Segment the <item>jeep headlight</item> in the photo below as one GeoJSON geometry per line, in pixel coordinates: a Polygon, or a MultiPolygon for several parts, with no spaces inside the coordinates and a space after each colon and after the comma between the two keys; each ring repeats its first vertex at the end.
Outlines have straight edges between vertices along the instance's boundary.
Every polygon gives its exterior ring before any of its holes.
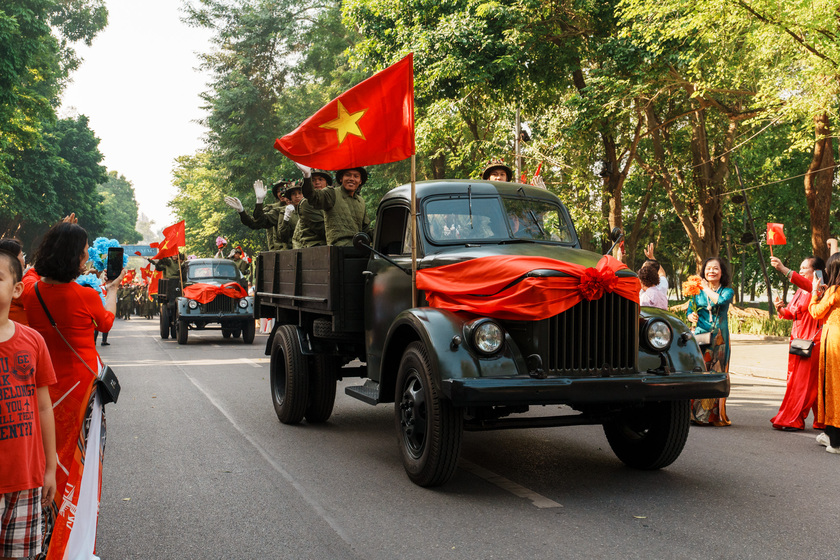
{"type": "Polygon", "coordinates": [[[243,299],[245,298],[241,299],[240,299],[238,304],[240,308],[244,309],[248,307],[248,303],[247,299],[243,299]]]}
{"type": "Polygon", "coordinates": [[[489,319],[481,319],[471,325],[470,334],[473,345],[478,351],[486,355],[491,355],[497,352],[501,348],[504,341],[504,332],[499,324],[489,319]]]}
{"type": "Polygon", "coordinates": [[[659,319],[653,319],[648,321],[644,328],[643,337],[646,342],[653,350],[661,352],[669,348],[673,338],[672,330],[665,320],[659,319]]]}
{"type": "Polygon", "coordinates": [[[190,300],[188,304],[188,307],[193,310],[197,309],[199,305],[197,301],[193,300],[190,300]]]}

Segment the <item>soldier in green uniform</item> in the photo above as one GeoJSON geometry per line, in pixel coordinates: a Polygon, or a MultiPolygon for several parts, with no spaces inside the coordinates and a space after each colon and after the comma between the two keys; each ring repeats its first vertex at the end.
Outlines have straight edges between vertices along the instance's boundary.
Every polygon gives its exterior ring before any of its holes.
{"type": "MultiPolygon", "coordinates": [[[[326,245],[326,237],[323,211],[314,208],[308,200],[303,199],[297,209],[299,216],[299,221],[295,229],[291,245],[295,249],[299,248],[326,245]]],[[[328,173],[320,171],[312,171],[311,177],[303,179],[304,184],[311,181],[311,188],[317,191],[321,190],[328,186],[332,186],[332,178],[328,173]]]]}
{"type": "MultiPolygon", "coordinates": [[[[311,182],[303,184],[303,195],[313,208],[323,210],[325,218],[325,232],[327,245],[351,246],[353,237],[357,232],[371,233],[370,222],[365,210],[365,200],[357,193],[368,177],[367,171],[362,167],[343,169],[336,172],[336,180],[340,185],[339,189],[331,186],[318,190],[313,190],[311,182]]],[[[295,163],[305,178],[311,178],[311,168],[295,163]]]]}
{"type": "Polygon", "coordinates": [[[243,251],[238,248],[234,250],[232,259],[236,266],[240,271],[244,277],[250,281],[250,263],[243,258],[243,251]]]}
{"type": "Polygon", "coordinates": [[[281,214],[290,201],[284,196],[283,189],[288,185],[290,181],[281,180],[274,183],[271,190],[278,202],[263,205],[267,190],[261,180],[254,182],[254,189],[256,200],[253,216],[246,212],[240,200],[236,197],[225,196],[225,203],[238,212],[242,223],[251,229],[266,229],[267,244],[268,250],[279,250],[291,248],[291,243],[283,243],[278,240],[276,222],[272,224],[261,217],[266,214],[276,217],[281,214]]]}
{"type": "Polygon", "coordinates": [[[266,219],[270,222],[277,220],[277,225],[278,238],[281,243],[288,243],[293,249],[293,237],[300,219],[299,206],[303,198],[300,184],[293,183],[285,190],[284,195],[291,203],[285,207],[282,216],[266,216],[266,219]]]}
{"type": "MultiPolygon", "coordinates": [[[[154,266],[156,270],[163,272],[163,278],[180,278],[178,259],[178,257],[164,257],[155,261],[149,260],[154,266]]],[[[183,253],[180,258],[183,262],[183,253]]]]}

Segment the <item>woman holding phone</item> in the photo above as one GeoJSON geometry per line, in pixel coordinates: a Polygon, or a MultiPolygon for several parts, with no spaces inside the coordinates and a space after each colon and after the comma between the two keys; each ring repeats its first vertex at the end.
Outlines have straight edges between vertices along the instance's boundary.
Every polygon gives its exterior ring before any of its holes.
{"type": "Polygon", "coordinates": [[[786,391],[778,412],[771,420],[774,429],[789,431],[804,430],[805,420],[812,411],[814,416],[813,428],[824,429],[823,425],[817,421],[817,386],[819,370],[820,340],[822,332],[822,321],[813,318],[808,310],[811,298],[812,281],[816,278],[822,279],[825,269],[825,262],[820,258],[812,255],[801,262],[799,273],[787,268],[778,257],[771,257],[770,261],[772,266],[792,282],[798,289],[787,306],[777,297],[774,303],[780,318],[792,320],[791,343],[795,339],[813,341],[810,357],[789,353],[786,391]]]}
{"type": "Polygon", "coordinates": [[[30,326],[44,336],[55,370],[57,383],[49,388],[54,407],[58,464],[56,497],[45,515],[47,521],[43,546],[47,560],[63,558],[93,558],[102,478],[101,468],[105,439],[105,423],[104,408],[95,387],[96,373],[101,363],[94,341],[93,331],[106,332],[111,329],[116,309],[117,288],[124,275],[124,271],[106,285],[107,293],[104,306],[97,292],[75,282],[88,258],[88,234],[82,227],[66,221],[58,224],[47,232],[35,255],[35,269],[41,279],[24,292],[23,300],[30,326]],[[47,314],[56,322],[54,327],[47,314]]]}

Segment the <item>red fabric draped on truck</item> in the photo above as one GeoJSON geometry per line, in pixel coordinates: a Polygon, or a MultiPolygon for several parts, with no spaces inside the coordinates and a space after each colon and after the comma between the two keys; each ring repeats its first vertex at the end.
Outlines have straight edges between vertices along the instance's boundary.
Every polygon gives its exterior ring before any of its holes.
{"type": "Polygon", "coordinates": [[[214,300],[217,295],[225,295],[234,298],[240,299],[247,296],[247,292],[241,285],[236,282],[230,282],[220,286],[203,283],[198,283],[186,286],[183,291],[183,296],[196,301],[201,304],[205,304],[214,300]]]}
{"type": "Polygon", "coordinates": [[[417,270],[417,288],[424,291],[430,306],[455,311],[465,311],[507,320],[541,320],[562,313],[584,299],[591,300],[599,299],[608,291],[639,304],[640,281],[636,276],[618,277],[615,272],[628,267],[611,256],[603,256],[594,268],[543,257],[515,256],[487,256],[450,265],[417,270]],[[569,276],[525,277],[528,273],[536,270],[551,270],[560,272],[569,276]]]}

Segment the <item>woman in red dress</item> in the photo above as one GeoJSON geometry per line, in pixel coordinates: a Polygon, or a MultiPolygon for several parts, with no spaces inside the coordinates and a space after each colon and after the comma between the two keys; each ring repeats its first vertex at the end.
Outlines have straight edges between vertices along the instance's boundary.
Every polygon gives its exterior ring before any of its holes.
{"type": "Polygon", "coordinates": [[[56,373],[57,383],[50,387],[56,425],[57,473],[57,489],[55,501],[45,513],[46,527],[44,545],[47,559],[71,558],[89,560],[95,559],[94,553],[101,484],[101,464],[105,438],[105,417],[100,397],[94,387],[95,377],[101,362],[94,343],[93,331],[107,332],[112,326],[116,309],[117,287],[124,274],[107,285],[108,290],[105,307],[96,291],[72,281],[81,273],[88,256],[88,236],[84,229],[74,223],[62,222],[52,228],[45,236],[35,256],[35,269],[42,279],[24,291],[23,300],[30,326],[39,332],[46,341],[56,373]],[[47,317],[44,305],[57,324],[52,326],[47,317]],[[43,299],[43,306],[38,297],[38,292],[43,299]]]}
{"type": "Polygon", "coordinates": [[[778,299],[774,302],[780,318],[793,320],[791,339],[795,338],[813,340],[814,344],[810,357],[789,354],[786,392],[777,415],[770,420],[775,429],[793,431],[804,430],[804,422],[810,411],[814,414],[814,429],[824,429],[823,425],[816,421],[817,407],[818,358],[820,353],[820,340],[822,329],[822,322],[813,318],[808,311],[811,295],[812,283],[815,271],[825,271],[825,263],[820,257],[811,256],[802,261],[799,273],[789,270],[777,257],[771,257],[771,265],[778,271],[786,276],[798,288],[787,307],[778,299]]]}

